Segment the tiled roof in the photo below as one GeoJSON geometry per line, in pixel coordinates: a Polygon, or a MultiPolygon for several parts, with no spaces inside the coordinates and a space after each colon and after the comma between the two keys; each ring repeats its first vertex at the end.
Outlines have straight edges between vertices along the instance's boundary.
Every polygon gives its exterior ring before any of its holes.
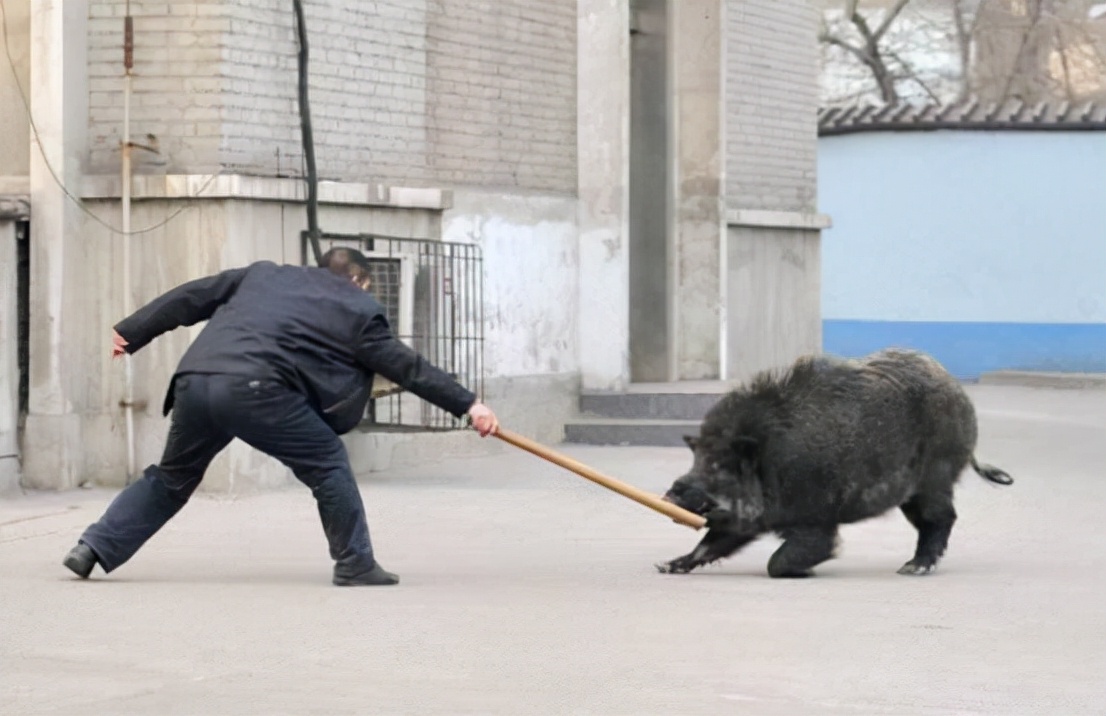
{"type": "Polygon", "coordinates": [[[904,103],[880,106],[821,108],[818,113],[818,132],[820,136],[870,131],[921,131],[937,129],[1084,130],[1106,130],[1106,103],[1054,101],[1030,105],[1014,98],[1000,103],[982,102],[973,97],[961,102],[944,105],[913,105],[904,103]]]}

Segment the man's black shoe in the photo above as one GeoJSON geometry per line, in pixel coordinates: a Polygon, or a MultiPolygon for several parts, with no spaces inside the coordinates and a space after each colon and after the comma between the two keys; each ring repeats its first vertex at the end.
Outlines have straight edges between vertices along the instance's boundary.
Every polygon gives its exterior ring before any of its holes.
{"type": "Polygon", "coordinates": [[[78,576],[83,579],[87,579],[98,561],[94,552],[85,543],[79,543],[73,548],[72,548],[63,561],[63,564],[78,576]]]}
{"type": "Polygon", "coordinates": [[[378,563],[374,563],[373,567],[367,570],[353,571],[349,567],[335,566],[333,583],[338,586],[378,586],[395,585],[399,583],[399,576],[383,569],[378,563]]]}

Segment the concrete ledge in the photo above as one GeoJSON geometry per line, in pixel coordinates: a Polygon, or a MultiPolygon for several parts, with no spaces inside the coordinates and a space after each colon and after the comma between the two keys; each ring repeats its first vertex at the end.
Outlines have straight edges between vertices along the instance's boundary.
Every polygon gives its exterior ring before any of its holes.
{"type": "Polygon", "coordinates": [[[30,196],[30,183],[29,176],[21,175],[0,175],[0,195],[7,194],[11,195],[26,196],[30,196]]]}
{"type": "Polygon", "coordinates": [[[0,220],[12,221],[27,220],[30,216],[30,202],[29,197],[14,195],[4,195],[0,194],[0,220]]]}
{"type": "Polygon", "coordinates": [[[1095,389],[1106,390],[1106,373],[1070,373],[1002,370],[980,374],[979,384],[986,385],[997,385],[1068,389],[1095,389]]]}
{"type": "Polygon", "coordinates": [[[24,220],[30,217],[30,187],[29,176],[8,176],[0,176],[0,220],[24,220]]]}
{"type": "Polygon", "coordinates": [[[818,230],[829,228],[832,224],[830,216],[824,214],[790,211],[755,210],[751,209],[728,209],[725,214],[727,226],[736,226],[785,229],[818,230]]]}
{"type": "MultiPolygon", "coordinates": [[[[177,199],[243,199],[260,201],[301,202],[306,201],[307,191],[304,182],[298,178],[259,177],[230,174],[189,175],[135,175],[132,182],[132,200],[177,199]]],[[[320,181],[318,185],[319,202],[323,204],[442,210],[452,207],[452,193],[447,190],[428,188],[393,187],[377,184],[320,181]]],[[[121,199],[122,179],[114,175],[90,175],[84,177],[82,183],[82,199],[121,199]]]]}

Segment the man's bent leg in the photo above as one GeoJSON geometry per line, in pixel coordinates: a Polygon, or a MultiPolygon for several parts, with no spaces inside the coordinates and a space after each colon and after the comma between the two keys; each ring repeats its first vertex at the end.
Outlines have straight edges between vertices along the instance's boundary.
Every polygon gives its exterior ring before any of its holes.
{"type": "Polygon", "coordinates": [[[215,417],[226,431],[255,448],[273,457],[291,469],[294,475],[312,491],[332,558],[335,563],[335,584],[396,584],[399,578],[386,572],[376,564],[362,499],[350,467],[345,447],[337,435],[310,407],[303,396],[274,381],[225,376],[221,378],[219,405],[215,410],[215,417]]]}
{"type": "MultiPolygon", "coordinates": [[[[214,427],[207,415],[207,376],[188,375],[177,378],[173,416],[164,452],[160,464],[147,467],[142,477],[122,490],[111,503],[100,520],[88,527],[79,541],[90,550],[105,572],[109,573],[127,561],[186,504],[200,482],[210,462],[231,440],[230,436],[214,427]]],[[[86,577],[91,570],[91,564],[86,564],[87,570],[75,567],[67,557],[66,565],[80,576],[86,577]]],[[[80,545],[73,551],[80,552],[80,545]]]]}

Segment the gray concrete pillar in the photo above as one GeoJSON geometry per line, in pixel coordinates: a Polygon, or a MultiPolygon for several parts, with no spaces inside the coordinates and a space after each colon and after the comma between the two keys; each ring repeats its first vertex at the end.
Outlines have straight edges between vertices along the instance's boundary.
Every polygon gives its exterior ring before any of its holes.
{"type": "Polygon", "coordinates": [[[31,0],[31,63],[30,101],[38,136],[32,136],[30,158],[30,194],[34,213],[31,224],[30,343],[30,402],[24,440],[24,481],[30,487],[67,488],[81,483],[85,450],[81,437],[81,418],[90,401],[89,378],[98,366],[87,353],[93,341],[107,349],[108,338],[92,335],[97,296],[88,294],[86,268],[92,264],[86,242],[81,240],[81,209],[68,199],[58,181],[79,197],[88,121],[87,46],[88,0],[31,0]]]}
{"type": "Polygon", "coordinates": [[[722,375],[725,269],[724,128],[725,0],[681,0],[670,3],[671,82],[673,112],[670,139],[673,199],[669,241],[669,326],[672,343],[670,377],[675,380],[719,379],[722,375]]]}
{"type": "Polygon", "coordinates": [[[4,202],[0,198],[0,494],[18,486],[20,479],[20,462],[18,438],[19,382],[18,353],[17,274],[16,223],[3,215],[4,202]]]}
{"type": "Polygon", "coordinates": [[[629,379],[629,263],[628,240],[629,202],[629,8],[628,0],[578,0],[578,100],[579,288],[579,327],[581,382],[584,390],[616,390],[624,388],[629,379]]]}

